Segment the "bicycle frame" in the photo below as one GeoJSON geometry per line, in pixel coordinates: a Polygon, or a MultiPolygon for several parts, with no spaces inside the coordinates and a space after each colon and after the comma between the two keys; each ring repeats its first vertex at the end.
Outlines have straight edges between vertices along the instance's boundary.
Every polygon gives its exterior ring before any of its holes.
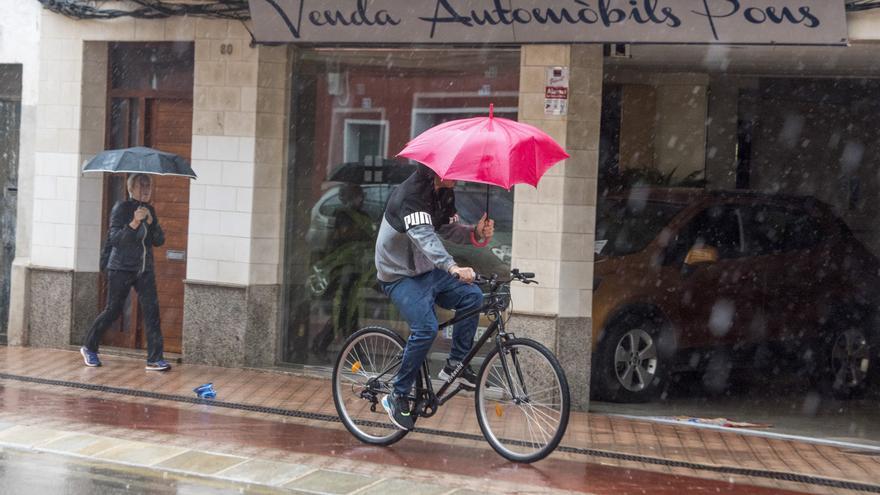
{"type": "MultiPolygon", "coordinates": [[[[415,399],[417,403],[421,400],[421,396],[426,393],[433,411],[425,417],[432,416],[436,407],[442,405],[463,390],[474,390],[458,383],[458,387],[447,394],[447,392],[463,370],[483,347],[489,339],[495,337],[501,361],[510,390],[515,390],[511,379],[510,370],[507,360],[502,350],[503,342],[513,337],[504,330],[504,321],[501,315],[502,310],[499,297],[496,293],[490,293],[490,299],[479,308],[468,311],[454,317],[438,326],[438,331],[474,316],[484,313],[494,317],[484,333],[472,347],[470,351],[453,371],[449,380],[435,393],[431,379],[430,371],[427,360],[422,365],[420,376],[422,383],[417,386],[415,399]]],[[[519,381],[523,384],[521,371],[516,356],[511,356],[519,381]]]]}

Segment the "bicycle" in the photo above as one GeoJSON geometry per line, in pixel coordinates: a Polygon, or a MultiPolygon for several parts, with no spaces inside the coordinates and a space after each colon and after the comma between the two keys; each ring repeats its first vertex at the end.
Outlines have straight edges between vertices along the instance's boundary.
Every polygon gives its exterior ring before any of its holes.
{"type": "MultiPolygon", "coordinates": [[[[482,307],[459,315],[440,325],[439,330],[483,312],[492,322],[461,363],[435,394],[427,361],[423,364],[409,399],[414,420],[432,417],[442,405],[462,391],[474,392],[476,414],[482,434],[495,451],[510,461],[529,463],[543,459],[557,447],[567,428],[570,406],[569,390],[565,374],[552,352],[540,343],[526,338],[519,338],[505,330],[503,314],[510,302],[510,282],[535,283],[534,275],[513,269],[511,280],[499,281],[497,274],[487,278],[478,275],[476,283],[488,286],[482,307]],[[496,345],[487,355],[479,371],[476,389],[455,380],[491,337],[496,345]]],[[[380,403],[382,396],[392,392],[392,383],[401,363],[405,341],[396,333],[388,329],[374,326],[361,329],[346,340],[333,368],[333,399],[342,423],[356,437],[366,444],[388,446],[402,439],[409,431],[399,429],[392,424],[380,403]]]]}

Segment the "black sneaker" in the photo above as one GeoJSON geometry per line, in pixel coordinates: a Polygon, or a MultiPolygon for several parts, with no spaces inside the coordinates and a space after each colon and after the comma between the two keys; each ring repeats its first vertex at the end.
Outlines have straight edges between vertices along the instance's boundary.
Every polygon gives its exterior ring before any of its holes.
{"type": "MultiPolygon", "coordinates": [[[[462,369],[456,381],[468,387],[476,388],[477,384],[477,376],[472,367],[469,365],[462,369]]],[[[447,382],[449,381],[455,369],[460,363],[451,361],[448,358],[446,364],[439,374],[439,378],[447,382]]]]}
{"type": "Polygon", "coordinates": [[[387,394],[382,399],[382,404],[392,422],[399,428],[403,430],[412,430],[414,427],[414,422],[410,412],[408,400],[400,397],[395,394],[387,394]]]}

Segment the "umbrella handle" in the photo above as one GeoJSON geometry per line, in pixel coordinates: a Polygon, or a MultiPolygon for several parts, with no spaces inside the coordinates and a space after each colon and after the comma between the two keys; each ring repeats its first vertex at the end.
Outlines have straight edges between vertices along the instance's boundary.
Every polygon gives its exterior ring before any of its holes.
{"type": "Polygon", "coordinates": [[[489,244],[489,240],[484,238],[481,242],[476,240],[475,232],[472,230],[470,234],[470,240],[472,245],[479,248],[482,248],[489,244]]]}

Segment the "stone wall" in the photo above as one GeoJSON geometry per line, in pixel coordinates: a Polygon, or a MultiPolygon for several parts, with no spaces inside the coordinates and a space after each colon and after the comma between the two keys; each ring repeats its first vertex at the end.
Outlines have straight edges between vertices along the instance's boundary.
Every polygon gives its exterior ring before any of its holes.
{"type": "Polygon", "coordinates": [[[189,282],[185,286],[185,297],[187,302],[184,313],[183,353],[186,362],[231,367],[268,367],[276,364],[278,344],[278,286],[253,286],[247,287],[189,282]]]}
{"type": "Polygon", "coordinates": [[[519,120],[543,129],[566,149],[572,157],[550,169],[536,189],[526,185],[516,186],[514,212],[513,267],[536,273],[541,285],[513,285],[512,290],[516,328],[522,328],[526,335],[535,334],[537,339],[556,352],[568,376],[575,406],[583,409],[588,405],[589,389],[590,319],[592,312],[593,262],[599,138],[603,80],[603,60],[601,46],[534,45],[522,47],[519,120]],[[570,68],[569,112],[563,116],[548,116],[544,110],[544,93],[548,68],[565,65],[570,68]]]}
{"type": "Polygon", "coordinates": [[[30,303],[28,345],[35,347],[66,348],[70,344],[73,307],[73,289],[74,279],[72,270],[62,270],[32,267],[30,271],[30,303]]]}

